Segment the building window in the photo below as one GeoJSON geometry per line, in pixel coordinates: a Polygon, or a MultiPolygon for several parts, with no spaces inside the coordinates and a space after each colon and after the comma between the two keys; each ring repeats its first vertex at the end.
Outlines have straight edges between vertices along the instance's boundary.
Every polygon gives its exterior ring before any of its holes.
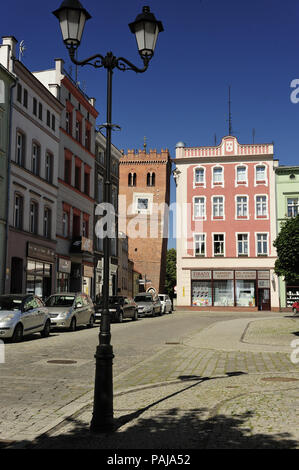
{"type": "Polygon", "coordinates": [[[299,198],[287,198],[287,213],[288,217],[295,217],[298,215],[299,211],[299,198]]]}
{"type": "Polygon", "coordinates": [[[55,115],[52,115],[52,130],[55,131],[56,126],[56,122],[55,115]]]}
{"type": "Polygon", "coordinates": [[[112,186],[111,195],[111,204],[113,205],[115,212],[116,213],[117,213],[118,207],[117,189],[115,186],[112,186]]]}
{"type": "Polygon", "coordinates": [[[51,124],[51,114],[49,110],[47,110],[47,121],[46,119],[47,123],[47,127],[48,125],[50,128],[51,124]]]}
{"type": "Polygon", "coordinates": [[[32,148],[32,153],[31,170],[35,175],[39,175],[40,163],[40,147],[37,143],[33,143],[32,148]]]}
{"type": "Polygon", "coordinates": [[[17,88],[17,101],[21,103],[22,101],[22,87],[20,83],[18,83],[17,88]]]}
{"type": "Polygon", "coordinates": [[[263,165],[259,165],[257,166],[256,167],[256,183],[264,183],[266,180],[266,167],[263,165]]]}
{"type": "Polygon", "coordinates": [[[79,237],[81,234],[80,227],[80,223],[81,219],[79,214],[73,214],[73,238],[79,237]]]}
{"type": "Polygon", "coordinates": [[[237,244],[238,256],[248,256],[248,234],[238,234],[237,237],[237,244]]]}
{"type": "Polygon", "coordinates": [[[90,129],[88,128],[86,128],[85,133],[85,148],[90,151],[91,140],[91,136],[90,129]]]}
{"type": "Polygon", "coordinates": [[[72,164],[72,160],[66,156],[65,157],[65,162],[64,175],[64,179],[67,184],[71,185],[71,180],[72,164]]]}
{"type": "Polygon", "coordinates": [[[214,184],[218,185],[223,184],[223,168],[219,167],[215,167],[217,168],[213,168],[213,184],[214,184]]]}
{"type": "Polygon", "coordinates": [[[205,218],[206,216],[206,201],[204,197],[195,197],[194,200],[194,205],[193,209],[194,213],[194,218],[205,218]]]}
{"type": "Polygon", "coordinates": [[[236,306],[247,307],[254,307],[255,305],[255,289],[256,281],[252,281],[236,280],[235,288],[236,290],[236,306]]]}
{"type": "Polygon", "coordinates": [[[247,196],[237,196],[236,201],[237,218],[247,218],[248,216],[248,200],[247,196]]]}
{"type": "Polygon", "coordinates": [[[148,198],[138,198],[137,201],[137,211],[148,211],[149,207],[149,202],[148,198]]]}
{"type": "Polygon", "coordinates": [[[237,183],[246,183],[247,181],[247,168],[244,166],[240,166],[238,167],[237,168],[237,183]]]}
{"type": "Polygon", "coordinates": [[[194,175],[194,184],[204,184],[205,182],[205,172],[204,168],[195,168],[194,175]]]}
{"type": "Polygon", "coordinates": [[[151,187],[155,186],[155,173],[149,172],[151,173],[147,173],[147,186],[151,187]]]}
{"type": "Polygon", "coordinates": [[[37,115],[37,99],[35,98],[33,98],[33,113],[36,117],[37,115]]]}
{"type": "Polygon", "coordinates": [[[23,103],[24,107],[26,107],[27,109],[28,105],[28,92],[25,88],[23,91],[23,103]]]}
{"type": "Polygon", "coordinates": [[[260,256],[267,256],[268,254],[268,234],[258,234],[256,235],[257,239],[257,255],[260,256]]]}
{"type": "Polygon", "coordinates": [[[213,292],[214,306],[234,306],[234,281],[232,280],[225,280],[221,281],[214,281],[213,284],[213,292]]]}
{"type": "Polygon", "coordinates": [[[44,237],[49,238],[51,238],[51,211],[47,206],[44,210],[44,214],[43,229],[43,233],[44,237]]]}
{"type": "Polygon", "coordinates": [[[53,179],[53,156],[51,153],[47,152],[46,151],[45,166],[45,179],[50,183],[52,183],[53,179]]]}
{"type": "Polygon", "coordinates": [[[194,246],[195,252],[195,256],[205,256],[206,250],[206,238],[205,234],[195,234],[194,238],[194,242],[195,248],[194,246]]]}
{"type": "Polygon", "coordinates": [[[97,145],[96,152],[96,156],[97,162],[101,164],[102,165],[106,164],[105,163],[105,154],[103,150],[97,145]]]}
{"type": "Polygon", "coordinates": [[[224,247],[225,249],[224,242],[224,234],[213,234],[213,240],[214,256],[224,256],[224,247]]]}
{"type": "Polygon", "coordinates": [[[84,173],[84,193],[87,195],[91,194],[90,193],[90,172],[89,170],[85,170],[84,173]]]}
{"type": "Polygon", "coordinates": [[[16,152],[16,163],[21,166],[24,166],[25,162],[25,135],[21,132],[17,132],[16,152]]]}
{"type": "Polygon", "coordinates": [[[62,232],[64,237],[67,238],[69,235],[69,214],[67,212],[63,212],[62,223],[62,232]]]}
{"type": "Polygon", "coordinates": [[[88,238],[88,220],[86,219],[84,219],[82,223],[82,236],[86,238],[88,238]]]}
{"type": "Polygon", "coordinates": [[[67,111],[66,112],[66,122],[65,120],[66,126],[66,132],[71,135],[72,133],[72,117],[71,112],[67,111]]]}
{"type": "Polygon", "coordinates": [[[30,204],[30,232],[34,234],[37,234],[38,230],[38,205],[35,201],[31,201],[30,204]]]}
{"type": "Polygon", "coordinates": [[[129,173],[128,176],[128,186],[132,186],[130,187],[136,186],[137,178],[136,173],[129,173]]]}
{"type": "Polygon", "coordinates": [[[38,117],[41,121],[43,118],[43,108],[41,103],[39,103],[38,112],[38,117]]]}
{"type": "Polygon", "coordinates": [[[78,142],[81,143],[81,136],[82,132],[81,127],[81,122],[80,120],[76,120],[75,133],[75,137],[78,142]]]}
{"type": "Polygon", "coordinates": [[[75,168],[75,188],[79,190],[81,190],[81,165],[80,163],[76,163],[75,168]]]}
{"type": "Polygon", "coordinates": [[[268,216],[267,203],[267,197],[266,195],[262,195],[260,196],[256,196],[256,217],[266,217],[268,216]]]}
{"type": "Polygon", "coordinates": [[[191,291],[192,299],[192,305],[195,306],[212,306],[212,288],[211,281],[193,281],[192,284],[192,293],[191,291]]]}
{"type": "Polygon", "coordinates": [[[14,227],[18,229],[22,229],[23,227],[23,197],[19,194],[15,194],[14,207],[14,227]]]}
{"type": "Polygon", "coordinates": [[[224,216],[224,198],[221,196],[213,197],[213,218],[223,218],[224,216]]]}

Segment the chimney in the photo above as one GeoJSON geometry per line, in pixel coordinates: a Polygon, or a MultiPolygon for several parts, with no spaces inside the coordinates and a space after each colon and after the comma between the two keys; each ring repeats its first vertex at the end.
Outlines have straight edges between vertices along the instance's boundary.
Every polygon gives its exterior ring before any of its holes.
{"type": "Polygon", "coordinates": [[[16,46],[18,41],[17,40],[14,36],[3,36],[2,39],[2,46],[6,46],[8,48],[7,55],[7,67],[9,71],[13,73],[13,59],[16,59],[16,46]]]}

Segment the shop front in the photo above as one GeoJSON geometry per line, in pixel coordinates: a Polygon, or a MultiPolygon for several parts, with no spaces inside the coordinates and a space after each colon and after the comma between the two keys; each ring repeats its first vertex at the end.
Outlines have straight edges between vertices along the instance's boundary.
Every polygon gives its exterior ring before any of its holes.
{"type": "Polygon", "coordinates": [[[191,272],[191,305],[194,307],[239,307],[256,308],[260,310],[270,310],[270,271],[260,270],[246,270],[242,271],[238,270],[195,270],[191,272]]]}
{"type": "Polygon", "coordinates": [[[53,249],[30,242],[27,242],[27,249],[26,272],[26,284],[25,289],[26,293],[34,294],[42,298],[47,298],[52,292],[52,281],[54,274],[53,270],[55,263],[55,253],[53,249]]]}
{"type": "Polygon", "coordinates": [[[72,260],[60,257],[57,260],[57,277],[56,292],[58,293],[65,292],[69,292],[70,290],[70,281],[71,265],[71,261],[72,260]]]}

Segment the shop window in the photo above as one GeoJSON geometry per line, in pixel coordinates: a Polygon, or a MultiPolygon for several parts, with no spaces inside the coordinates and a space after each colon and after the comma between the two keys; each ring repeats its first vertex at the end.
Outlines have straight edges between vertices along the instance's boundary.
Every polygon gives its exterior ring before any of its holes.
{"type": "Polygon", "coordinates": [[[213,284],[213,290],[214,306],[234,306],[234,287],[233,280],[225,280],[221,281],[214,281],[213,284]]]}
{"type": "Polygon", "coordinates": [[[195,306],[212,306],[212,288],[211,281],[193,281],[192,284],[192,305],[195,306]]]}
{"type": "Polygon", "coordinates": [[[236,304],[237,306],[246,307],[254,307],[255,305],[255,289],[256,281],[252,281],[236,280],[236,304]]]}
{"type": "Polygon", "coordinates": [[[32,260],[28,260],[26,270],[26,293],[36,295],[41,298],[47,298],[51,293],[51,285],[52,269],[51,264],[32,260]]]}

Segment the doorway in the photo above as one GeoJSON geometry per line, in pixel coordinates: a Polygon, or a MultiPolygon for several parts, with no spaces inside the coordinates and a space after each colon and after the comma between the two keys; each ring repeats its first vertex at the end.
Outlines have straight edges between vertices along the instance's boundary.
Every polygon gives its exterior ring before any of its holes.
{"type": "Polygon", "coordinates": [[[15,257],[12,257],[11,262],[11,278],[10,293],[22,293],[23,275],[23,259],[15,257]]]}
{"type": "Polygon", "coordinates": [[[258,289],[258,310],[262,310],[260,311],[267,310],[271,310],[270,295],[270,289],[268,288],[262,288],[258,289]]]}

